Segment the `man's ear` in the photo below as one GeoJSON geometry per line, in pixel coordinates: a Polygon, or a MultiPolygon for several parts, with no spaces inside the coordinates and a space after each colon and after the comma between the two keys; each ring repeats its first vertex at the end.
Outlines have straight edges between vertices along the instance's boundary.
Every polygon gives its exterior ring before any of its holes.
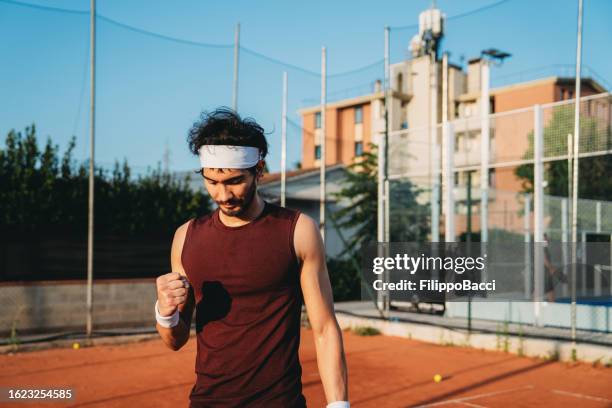
{"type": "Polygon", "coordinates": [[[265,167],[265,160],[261,160],[257,163],[256,168],[256,179],[258,180],[262,178],[263,176],[264,171],[265,167]]]}

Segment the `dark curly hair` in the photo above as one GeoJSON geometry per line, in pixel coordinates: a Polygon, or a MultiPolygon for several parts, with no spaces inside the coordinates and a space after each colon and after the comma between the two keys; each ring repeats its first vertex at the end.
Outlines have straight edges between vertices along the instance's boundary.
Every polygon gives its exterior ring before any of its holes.
{"type": "Polygon", "coordinates": [[[261,158],[265,158],[268,152],[268,144],[265,137],[264,130],[253,118],[241,118],[236,112],[229,108],[225,107],[221,107],[211,112],[203,112],[199,120],[195,122],[189,132],[187,139],[190,151],[197,156],[202,145],[223,145],[256,147],[260,150],[261,158]]]}

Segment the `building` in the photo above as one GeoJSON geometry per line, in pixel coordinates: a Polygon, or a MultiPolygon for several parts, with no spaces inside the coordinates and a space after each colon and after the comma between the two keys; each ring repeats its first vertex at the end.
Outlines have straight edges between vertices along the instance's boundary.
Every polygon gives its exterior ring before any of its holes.
{"type": "MultiPolygon", "coordinates": [[[[442,168],[443,153],[441,124],[446,121],[456,122],[454,156],[456,202],[465,203],[468,171],[471,178],[472,192],[471,197],[475,205],[480,199],[480,148],[482,97],[486,86],[489,96],[489,111],[491,115],[490,150],[490,162],[503,161],[521,161],[528,149],[528,136],[533,130],[533,113],[502,115],[503,113],[574,98],[575,78],[555,75],[529,81],[488,89],[488,71],[494,68],[484,52],[482,56],[469,60],[465,68],[448,62],[447,54],[440,56],[438,48],[444,32],[444,17],[438,9],[429,9],[419,15],[419,33],[414,36],[410,44],[411,58],[391,65],[388,119],[389,123],[389,167],[392,175],[409,175],[413,182],[427,188],[433,184],[437,169],[442,168]],[[439,146],[440,150],[431,147],[439,146]]],[[[385,96],[381,82],[377,81],[371,93],[330,103],[326,107],[326,166],[350,164],[385,132],[385,96]]],[[[312,106],[300,110],[303,128],[302,153],[302,168],[318,168],[321,164],[321,106],[312,106]]],[[[491,207],[496,205],[495,191],[515,193],[523,190],[522,182],[515,174],[516,166],[494,166],[488,173],[491,207]]],[[[603,93],[607,90],[593,78],[583,78],[581,86],[581,96],[587,96],[603,93]]],[[[456,232],[460,234],[466,227],[466,208],[458,208],[456,232]]],[[[479,229],[478,217],[474,217],[474,231],[479,229]]],[[[426,193],[421,200],[426,201],[433,199],[426,193]]]]}
{"type": "MultiPolygon", "coordinates": [[[[371,94],[338,101],[328,104],[326,110],[326,165],[342,164],[349,165],[364,151],[369,151],[368,143],[376,143],[376,136],[384,132],[384,94],[381,83],[377,81],[376,86],[371,94]]],[[[428,71],[436,71],[442,68],[442,61],[432,63],[429,57],[421,57],[391,65],[391,109],[389,113],[390,132],[413,129],[422,129],[430,125],[439,126],[443,118],[444,107],[441,99],[431,95],[426,82],[419,79],[428,77],[428,71]],[[430,101],[437,99],[435,107],[430,101]]],[[[552,76],[530,81],[490,89],[490,113],[493,114],[530,107],[536,104],[546,104],[574,98],[575,78],[552,76]]],[[[483,63],[481,57],[469,61],[467,72],[457,65],[448,63],[447,120],[462,118],[480,118],[481,81],[480,74],[483,63]]],[[[319,105],[300,109],[303,129],[302,146],[302,168],[319,168],[321,149],[321,114],[319,105]]],[[[607,92],[603,86],[591,78],[582,78],[581,93],[582,97],[607,92]]],[[[513,144],[511,140],[498,140],[499,147],[522,153],[525,146],[513,144]]],[[[516,190],[516,184],[509,178],[500,178],[500,189],[516,190]]],[[[480,122],[475,120],[473,128],[479,130],[480,122]]],[[[442,94],[442,87],[438,85],[437,93],[442,94]]],[[[465,176],[459,175],[458,180],[463,181],[465,176]]]]}

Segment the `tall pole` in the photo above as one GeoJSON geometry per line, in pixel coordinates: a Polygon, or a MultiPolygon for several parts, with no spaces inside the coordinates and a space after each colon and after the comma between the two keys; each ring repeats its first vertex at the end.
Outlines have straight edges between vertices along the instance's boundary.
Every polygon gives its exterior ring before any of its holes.
{"type": "MultiPolygon", "coordinates": [[[[377,239],[378,243],[383,243],[385,238],[384,229],[384,176],[384,171],[383,169],[385,161],[384,153],[385,149],[385,135],[379,133],[377,139],[377,239]]],[[[384,100],[383,104],[384,110],[383,112],[385,124],[385,130],[387,127],[388,116],[387,111],[387,86],[386,79],[388,61],[387,50],[387,27],[385,27],[384,36],[384,85],[383,83],[384,100]]]]}
{"type": "Polygon", "coordinates": [[[530,249],[531,237],[531,230],[530,226],[531,214],[531,194],[525,192],[524,197],[524,234],[525,250],[524,257],[526,268],[526,272],[524,275],[524,297],[527,301],[532,293],[532,275],[528,272],[532,270],[532,254],[530,249]]]}
{"type": "MultiPolygon", "coordinates": [[[[472,194],[472,171],[467,171],[467,226],[466,237],[468,256],[470,255],[471,246],[472,238],[472,194]]],[[[472,329],[472,297],[470,294],[468,297],[468,307],[467,326],[468,333],[471,333],[472,329]]]]}
{"type": "Polygon", "coordinates": [[[325,217],[326,181],[326,47],[322,47],[321,62],[321,147],[320,170],[320,220],[319,224],[320,232],[324,243],[325,241],[325,217]]]}
{"type": "Polygon", "coordinates": [[[437,156],[438,120],[438,63],[435,52],[430,53],[429,74],[429,99],[430,103],[429,114],[429,148],[430,152],[429,163],[429,182],[431,191],[430,196],[431,242],[439,242],[438,220],[439,210],[438,204],[439,202],[438,195],[438,172],[437,172],[439,160],[437,156]]]}
{"type": "Polygon", "coordinates": [[[489,61],[483,58],[481,65],[481,157],[480,177],[481,199],[481,212],[480,216],[481,234],[481,242],[488,242],[488,202],[489,180],[489,170],[490,134],[490,126],[489,122],[490,106],[490,90],[489,71],[490,73],[489,61]]]}
{"type": "Polygon", "coordinates": [[[389,139],[391,106],[392,105],[391,96],[390,73],[390,29],[387,25],[385,28],[385,105],[385,126],[384,159],[384,166],[383,168],[384,174],[384,236],[385,242],[390,242],[390,226],[389,222],[390,212],[390,199],[389,174],[389,139]]]}
{"type": "Polygon", "coordinates": [[[534,321],[536,325],[540,326],[541,308],[541,303],[544,296],[545,285],[544,254],[543,248],[544,236],[544,164],[543,160],[544,156],[544,129],[543,110],[540,105],[534,105],[534,123],[533,127],[534,151],[534,181],[533,185],[534,215],[534,301],[534,321]]]}
{"type": "Polygon", "coordinates": [[[572,202],[572,256],[571,299],[571,335],[573,346],[573,353],[575,353],[576,341],[576,269],[577,255],[576,251],[577,239],[577,217],[578,209],[577,205],[578,193],[578,176],[580,128],[580,107],[581,85],[582,35],[583,1],[579,0],[578,15],[577,45],[576,52],[575,96],[574,131],[573,175],[572,202]]]}
{"type": "Polygon", "coordinates": [[[455,198],[453,190],[454,190],[454,162],[455,138],[452,121],[443,123],[443,142],[442,144],[444,148],[443,167],[443,175],[445,188],[444,192],[445,232],[445,242],[455,242],[455,198]]]}
{"type": "MultiPolygon", "coordinates": [[[[390,192],[388,174],[388,157],[389,135],[391,116],[392,112],[390,92],[390,29],[387,25],[384,30],[384,115],[385,131],[381,142],[379,146],[379,162],[378,167],[380,204],[381,206],[379,215],[382,223],[379,233],[379,240],[388,243],[384,248],[383,256],[387,257],[389,254],[390,231],[389,224],[390,200],[390,192]]],[[[389,317],[390,307],[390,292],[386,289],[381,295],[382,306],[385,317],[389,317]]],[[[389,270],[385,270],[383,278],[385,283],[390,281],[389,270]]]]}
{"type": "Polygon", "coordinates": [[[233,88],[232,105],[232,109],[237,112],[238,94],[238,87],[239,65],[239,59],[240,37],[240,23],[237,23],[235,29],[234,52],[233,88]]]}
{"type": "MultiPolygon", "coordinates": [[[[378,132],[377,143],[377,159],[378,163],[377,170],[377,199],[376,207],[377,211],[376,224],[376,239],[379,243],[378,248],[378,256],[385,256],[383,248],[380,244],[387,240],[386,226],[388,218],[385,214],[387,208],[386,189],[387,185],[386,180],[387,144],[389,125],[389,80],[388,76],[389,72],[389,27],[385,27],[384,36],[385,43],[384,54],[385,66],[383,90],[384,94],[384,113],[385,129],[384,134],[378,132]]],[[[382,309],[385,316],[387,316],[387,291],[376,291],[378,306],[382,309]]],[[[382,278],[386,278],[386,275],[382,278]]]]}
{"type": "Polygon", "coordinates": [[[281,133],[281,206],[285,208],[286,202],[286,149],[287,151],[286,142],[287,116],[288,76],[285,70],[283,73],[283,85],[282,108],[281,133]]]}
{"type": "MultiPolygon", "coordinates": [[[[431,242],[439,242],[440,238],[440,206],[441,188],[442,158],[441,145],[438,141],[438,133],[436,128],[436,136],[434,148],[434,161],[435,165],[433,173],[433,184],[432,189],[433,193],[432,210],[431,242]]],[[[444,52],[442,60],[442,125],[440,134],[442,135],[444,126],[448,121],[448,100],[449,90],[448,83],[449,79],[448,70],[448,53],[444,52]]]]}
{"type": "MultiPolygon", "coordinates": [[[[573,167],[572,169],[573,143],[573,135],[570,133],[568,133],[567,138],[567,153],[568,155],[567,168],[568,186],[567,184],[568,192],[568,200],[572,200],[572,188],[573,184],[572,175],[573,167]]],[[[568,216],[571,211],[571,207],[568,206],[568,216]]]]}
{"type": "Polygon", "coordinates": [[[449,53],[444,51],[442,62],[442,123],[448,121],[449,115],[449,83],[448,60],[449,53]]]}
{"type": "Polygon", "coordinates": [[[93,319],[93,263],[94,217],[94,182],[95,160],[95,63],[96,13],[96,9],[95,0],[91,0],[90,21],[90,67],[91,71],[90,114],[90,149],[89,172],[88,207],[88,237],[87,260],[87,289],[86,300],[87,304],[86,321],[86,334],[89,339],[92,333],[93,319]]]}

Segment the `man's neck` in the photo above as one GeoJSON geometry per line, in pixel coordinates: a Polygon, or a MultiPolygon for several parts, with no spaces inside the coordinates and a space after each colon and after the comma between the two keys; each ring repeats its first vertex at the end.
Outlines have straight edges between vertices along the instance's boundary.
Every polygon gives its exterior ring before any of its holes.
{"type": "Polygon", "coordinates": [[[229,227],[236,227],[247,224],[254,220],[260,215],[263,210],[265,205],[264,200],[260,197],[258,193],[256,193],[248,209],[244,213],[237,216],[229,216],[222,212],[224,211],[219,211],[219,215],[221,222],[225,225],[229,227]]]}

